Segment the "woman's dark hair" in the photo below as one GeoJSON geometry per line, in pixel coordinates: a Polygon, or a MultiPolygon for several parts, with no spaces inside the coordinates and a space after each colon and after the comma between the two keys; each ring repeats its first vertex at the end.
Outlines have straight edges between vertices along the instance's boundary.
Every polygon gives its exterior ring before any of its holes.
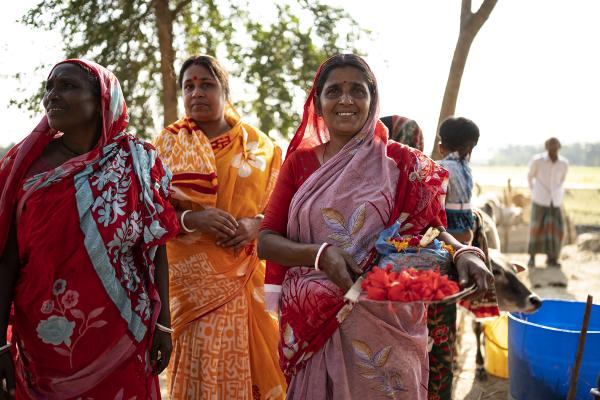
{"type": "Polygon", "coordinates": [[[316,98],[317,100],[321,93],[329,75],[334,69],[346,67],[351,67],[355,68],[361,72],[367,83],[368,88],[372,98],[376,96],[376,80],[373,73],[365,61],[359,56],[352,54],[338,54],[328,59],[323,65],[319,76],[315,84],[316,98]]]}
{"type": "Polygon", "coordinates": [[[207,55],[202,55],[198,56],[193,56],[187,59],[183,64],[179,72],[178,81],[179,87],[182,88],[183,80],[183,75],[188,68],[193,65],[203,66],[210,72],[212,76],[220,82],[226,100],[230,100],[230,94],[228,73],[215,57],[207,55]]]}
{"type": "Polygon", "coordinates": [[[466,157],[476,145],[480,136],[479,129],[475,123],[471,120],[466,118],[460,117],[456,118],[452,117],[443,121],[439,129],[439,135],[443,146],[450,151],[458,151],[461,157],[462,158],[466,157]]]}

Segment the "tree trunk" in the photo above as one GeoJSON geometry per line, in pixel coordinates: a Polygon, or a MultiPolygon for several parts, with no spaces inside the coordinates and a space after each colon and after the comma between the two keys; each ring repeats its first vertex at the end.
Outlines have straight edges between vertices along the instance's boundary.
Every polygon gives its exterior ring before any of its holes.
{"type": "Polygon", "coordinates": [[[174,68],[173,29],[173,25],[175,13],[169,9],[169,0],[154,0],[154,10],[157,27],[160,53],[160,63],[162,87],[162,101],[164,110],[163,117],[163,126],[166,126],[178,119],[177,102],[177,86],[174,68]]]}
{"type": "MultiPolygon", "coordinates": [[[[484,0],[479,10],[475,14],[471,10],[471,0],[463,0],[461,12],[460,30],[448,77],[438,121],[437,127],[447,118],[455,113],[457,99],[464,70],[471,45],[476,35],[487,19],[496,4],[497,0],[484,0]]],[[[431,155],[433,159],[437,159],[441,158],[438,147],[439,137],[437,128],[431,155]]]]}

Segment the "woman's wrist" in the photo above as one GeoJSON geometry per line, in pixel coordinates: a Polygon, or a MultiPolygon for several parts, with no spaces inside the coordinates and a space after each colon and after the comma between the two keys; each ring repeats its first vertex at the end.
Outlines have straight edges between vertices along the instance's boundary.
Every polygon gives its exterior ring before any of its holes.
{"type": "Polygon", "coordinates": [[[182,212],[179,219],[181,228],[187,233],[192,233],[196,232],[197,228],[196,230],[191,223],[191,215],[190,215],[193,211],[188,209],[183,211],[182,212]]]}
{"type": "Polygon", "coordinates": [[[0,355],[6,352],[9,352],[11,347],[12,347],[12,343],[8,342],[5,343],[7,344],[0,345],[0,355]]]}
{"type": "Polygon", "coordinates": [[[157,323],[167,327],[171,327],[171,320],[170,316],[162,317],[164,316],[159,316],[158,320],[157,318],[157,323]]]}
{"type": "Polygon", "coordinates": [[[317,251],[317,253],[315,257],[314,266],[317,271],[321,270],[320,266],[319,264],[323,257],[327,249],[327,248],[332,245],[326,242],[323,242],[319,247],[317,251]]]}
{"type": "Polygon", "coordinates": [[[453,261],[455,265],[460,258],[466,254],[471,254],[481,259],[484,263],[487,262],[487,258],[484,252],[480,249],[474,246],[464,245],[456,249],[453,255],[453,261]]]}
{"type": "Polygon", "coordinates": [[[171,334],[175,331],[169,326],[165,325],[164,325],[158,322],[156,324],[156,330],[164,333],[171,334]]]}

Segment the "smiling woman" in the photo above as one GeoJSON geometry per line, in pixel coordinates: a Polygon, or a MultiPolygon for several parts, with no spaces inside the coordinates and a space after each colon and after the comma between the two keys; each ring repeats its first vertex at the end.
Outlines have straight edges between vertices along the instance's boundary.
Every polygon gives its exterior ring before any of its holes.
{"type": "Polygon", "coordinates": [[[369,110],[370,100],[370,91],[368,86],[362,77],[362,72],[352,67],[337,68],[331,72],[327,81],[318,95],[317,111],[321,115],[333,138],[340,136],[345,137],[351,137],[360,130],[367,118],[369,110]]]}
{"type": "Polygon", "coordinates": [[[173,203],[178,211],[181,226],[185,233],[167,244],[170,264],[170,287],[175,344],[173,361],[168,370],[168,390],[172,399],[202,398],[261,399],[283,399],[285,392],[285,381],[277,364],[277,324],[265,311],[263,287],[265,264],[257,258],[255,245],[259,224],[281,164],[281,152],[264,133],[242,121],[231,105],[227,73],[215,58],[208,56],[191,57],[183,64],[179,76],[186,116],[165,128],[156,141],[157,148],[174,174],[174,188],[173,203]]]}
{"type": "Polygon", "coordinates": [[[315,106],[317,115],[321,116],[330,133],[331,140],[316,150],[323,163],[340,150],[363,126],[370,112],[371,98],[374,94],[375,88],[374,81],[369,76],[366,80],[362,71],[354,66],[331,62],[320,76],[316,84],[315,106]]]}
{"type": "MultiPolygon", "coordinates": [[[[290,144],[286,160],[278,177],[261,229],[258,255],[268,260],[265,287],[268,307],[279,312],[280,326],[279,358],[281,367],[290,381],[287,399],[387,398],[426,399],[428,374],[426,310],[422,303],[381,303],[362,298],[356,303],[348,302],[344,296],[357,278],[372,267],[375,239],[385,228],[397,223],[404,234],[417,235],[431,226],[440,228],[445,218],[443,207],[445,171],[419,151],[389,140],[387,130],[379,119],[379,95],[374,74],[363,59],[353,54],[339,54],[327,60],[319,69],[305,105],[302,122],[290,144]]],[[[479,288],[485,288],[492,277],[481,260],[458,259],[457,267],[466,284],[469,279],[476,281],[479,288]]],[[[442,234],[443,240],[460,249],[461,244],[442,234]]]]}
{"type": "Polygon", "coordinates": [[[168,200],[170,177],[150,145],[125,132],[128,120],[127,109],[118,81],[112,73],[97,64],[81,60],[67,60],[54,67],[48,78],[43,103],[47,113],[30,135],[9,151],[0,164],[0,346],[6,342],[9,311],[14,306],[12,343],[0,350],[0,377],[11,392],[16,385],[16,398],[160,398],[157,375],[167,365],[171,352],[170,323],[165,242],[178,232],[176,215],[168,200]]]}

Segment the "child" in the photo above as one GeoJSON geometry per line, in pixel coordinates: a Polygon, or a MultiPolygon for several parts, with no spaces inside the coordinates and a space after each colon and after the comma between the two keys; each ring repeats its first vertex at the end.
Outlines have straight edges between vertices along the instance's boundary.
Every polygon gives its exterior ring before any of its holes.
{"type": "Polygon", "coordinates": [[[440,140],[439,149],[443,159],[438,163],[449,171],[449,182],[446,200],[446,211],[448,223],[448,231],[460,242],[468,244],[472,241],[473,236],[474,218],[471,208],[471,201],[473,185],[472,173],[469,164],[471,153],[479,138],[479,129],[473,121],[462,117],[446,119],[440,126],[439,131],[440,140]]]}

